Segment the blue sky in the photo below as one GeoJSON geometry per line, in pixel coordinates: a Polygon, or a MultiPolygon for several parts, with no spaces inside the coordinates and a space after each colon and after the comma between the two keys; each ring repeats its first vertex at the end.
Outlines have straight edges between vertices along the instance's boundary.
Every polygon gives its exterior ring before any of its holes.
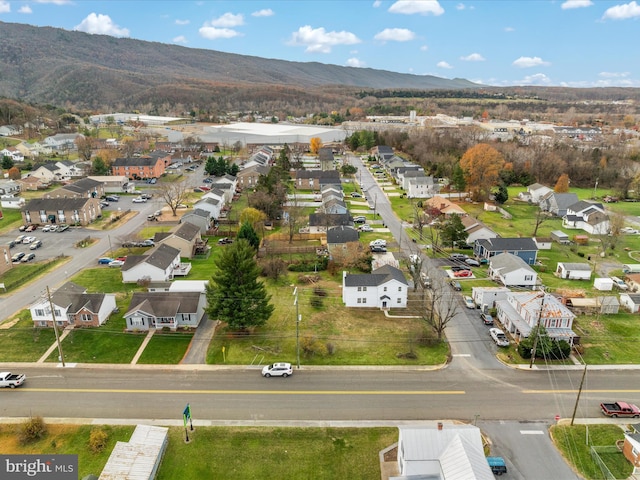
{"type": "Polygon", "coordinates": [[[130,0],[89,1],[81,0],[0,0],[0,21],[53,27],[262,57],[304,62],[316,62],[449,78],[460,78],[495,86],[527,85],[584,87],[603,86],[640,87],[640,63],[636,45],[640,26],[640,1],[578,0],[490,0],[468,1],[428,0],[387,1],[383,0],[194,1],[130,0]]]}

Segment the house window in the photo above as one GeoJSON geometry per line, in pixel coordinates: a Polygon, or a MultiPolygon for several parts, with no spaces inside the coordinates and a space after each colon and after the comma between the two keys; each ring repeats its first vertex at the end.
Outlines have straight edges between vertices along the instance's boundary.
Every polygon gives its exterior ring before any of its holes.
{"type": "Polygon", "coordinates": [[[358,292],[361,292],[362,291],[362,287],[360,286],[358,286],[357,289],[358,292]]]}
{"type": "Polygon", "coordinates": [[[82,314],[81,317],[81,321],[86,322],[90,322],[94,319],[93,318],[91,314],[82,314]]]}
{"type": "Polygon", "coordinates": [[[365,285],[363,288],[362,286],[362,291],[365,292],[367,291],[367,287],[365,285]]]}
{"type": "Polygon", "coordinates": [[[42,309],[36,309],[35,312],[36,312],[36,316],[43,316],[45,315],[45,311],[42,309]]]}
{"type": "Polygon", "coordinates": [[[362,303],[365,304],[367,303],[366,299],[367,300],[365,296],[363,299],[362,297],[362,303]]]}
{"type": "Polygon", "coordinates": [[[362,299],[360,298],[358,298],[357,301],[358,304],[361,304],[362,303],[362,299]]]}
{"type": "Polygon", "coordinates": [[[526,275],[524,279],[526,280],[524,281],[532,281],[533,279],[533,275],[526,275]]]}
{"type": "Polygon", "coordinates": [[[383,291],[386,292],[387,291],[387,287],[385,287],[387,286],[383,287],[383,291]]]}
{"type": "Polygon", "coordinates": [[[398,288],[398,292],[402,292],[402,288],[400,285],[398,288]]]}
{"type": "Polygon", "coordinates": [[[401,304],[402,303],[402,299],[401,298],[397,298],[397,304],[401,304]]]}
{"type": "Polygon", "coordinates": [[[132,327],[139,326],[144,326],[144,319],[140,317],[132,317],[130,321],[130,323],[132,327]]]}

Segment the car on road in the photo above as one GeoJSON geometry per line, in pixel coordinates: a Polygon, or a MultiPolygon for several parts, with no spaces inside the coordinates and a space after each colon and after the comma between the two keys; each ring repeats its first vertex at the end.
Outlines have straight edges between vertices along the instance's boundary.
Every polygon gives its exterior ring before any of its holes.
{"type": "Polygon", "coordinates": [[[498,328],[489,328],[489,333],[492,339],[493,339],[497,346],[502,347],[509,347],[510,343],[508,339],[502,330],[498,328]]]}
{"type": "Polygon", "coordinates": [[[30,250],[35,250],[41,247],[42,246],[42,242],[41,240],[37,240],[33,242],[29,245],[30,250]]]}
{"type": "Polygon", "coordinates": [[[475,309],[475,305],[473,299],[469,296],[464,296],[463,298],[466,308],[473,309],[475,309]]]}
{"type": "Polygon", "coordinates": [[[480,317],[484,324],[487,325],[493,325],[494,323],[493,317],[488,313],[481,313],[480,317]]]}
{"type": "Polygon", "coordinates": [[[121,260],[114,260],[109,263],[108,264],[109,267],[116,268],[121,267],[125,262],[121,260]]]}
{"type": "Polygon", "coordinates": [[[36,237],[34,236],[27,236],[23,238],[22,243],[25,244],[30,244],[35,241],[36,241],[36,237]]]}
{"type": "Polygon", "coordinates": [[[13,263],[15,263],[21,261],[22,259],[22,258],[27,254],[23,252],[19,252],[15,254],[14,254],[11,259],[13,263]]]}
{"type": "Polygon", "coordinates": [[[467,278],[472,276],[474,274],[469,270],[461,270],[453,272],[453,276],[457,278],[467,278]]]}
{"type": "Polygon", "coordinates": [[[65,224],[60,224],[57,229],[58,232],[63,232],[69,229],[69,225],[65,224]]]}
{"type": "Polygon", "coordinates": [[[281,363],[276,363],[263,367],[262,374],[264,377],[279,376],[286,377],[293,374],[293,370],[290,363],[279,362],[281,363]]]}
{"type": "Polygon", "coordinates": [[[28,255],[24,256],[21,260],[21,262],[26,263],[30,261],[35,259],[35,253],[29,253],[28,255]]]}
{"type": "Polygon", "coordinates": [[[136,197],[131,201],[134,203],[146,203],[147,200],[146,199],[139,196],[140,197],[136,197]]]}
{"type": "Polygon", "coordinates": [[[461,286],[459,282],[455,280],[451,280],[449,283],[452,288],[456,291],[460,291],[462,290],[461,286]]]}
{"type": "Polygon", "coordinates": [[[98,259],[98,264],[101,265],[107,265],[114,260],[115,259],[113,259],[109,257],[102,257],[98,259]]]}
{"type": "Polygon", "coordinates": [[[467,258],[466,260],[465,258],[465,263],[470,266],[478,267],[480,266],[480,262],[478,260],[471,258],[467,258]]]}
{"type": "Polygon", "coordinates": [[[365,223],[359,227],[359,230],[362,232],[372,232],[374,231],[372,227],[368,224],[365,223]]]}

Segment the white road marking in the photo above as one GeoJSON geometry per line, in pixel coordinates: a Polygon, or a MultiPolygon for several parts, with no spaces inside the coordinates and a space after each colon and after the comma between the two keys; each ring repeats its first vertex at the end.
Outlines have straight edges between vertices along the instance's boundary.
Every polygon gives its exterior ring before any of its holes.
{"type": "Polygon", "coordinates": [[[521,429],[520,434],[525,435],[544,435],[545,432],[540,430],[522,430],[521,429]]]}

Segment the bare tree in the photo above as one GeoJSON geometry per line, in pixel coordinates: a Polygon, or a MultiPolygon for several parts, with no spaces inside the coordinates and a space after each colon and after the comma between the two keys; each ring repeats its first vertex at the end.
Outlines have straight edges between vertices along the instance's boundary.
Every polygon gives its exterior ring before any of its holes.
{"type": "Polygon", "coordinates": [[[86,162],[88,162],[91,160],[93,149],[93,139],[89,137],[80,137],[76,140],[76,144],[79,156],[81,158],[86,162]]]}
{"type": "Polygon", "coordinates": [[[532,234],[532,238],[536,236],[539,228],[542,224],[543,223],[550,218],[550,214],[540,208],[538,208],[535,219],[534,226],[534,230],[532,234]]]}
{"type": "Polygon", "coordinates": [[[293,238],[298,229],[302,219],[304,218],[304,208],[298,202],[297,197],[294,191],[294,196],[293,203],[286,208],[287,216],[287,221],[289,241],[290,244],[293,243],[293,238]]]}
{"type": "Polygon", "coordinates": [[[177,216],[177,210],[178,206],[186,201],[190,194],[189,187],[186,180],[178,182],[163,182],[158,184],[157,192],[160,197],[172,211],[174,217],[177,216]]]}

